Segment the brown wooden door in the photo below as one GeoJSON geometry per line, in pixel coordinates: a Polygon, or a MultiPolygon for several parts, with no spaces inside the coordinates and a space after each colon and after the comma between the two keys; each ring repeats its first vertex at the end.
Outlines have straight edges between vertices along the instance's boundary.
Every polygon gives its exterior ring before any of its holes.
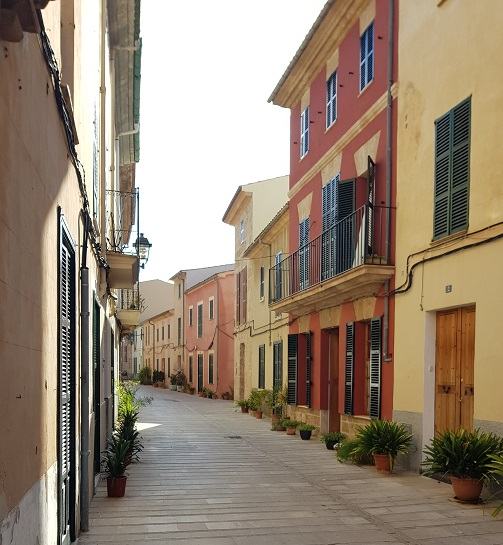
{"type": "Polygon", "coordinates": [[[435,406],[435,432],[439,433],[448,429],[456,429],[460,427],[471,429],[473,425],[474,364],[475,318],[475,307],[454,309],[437,313],[436,334],[436,383],[435,406]]]}
{"type": "Polygon", "coordinates": [[[339,359],[338,355],[339,347],[339,332],[337,328],[329,331],[328,353],[329,355],[329,431],[340,431],[340,418],[338,405],[339,373],[339,359]]]}
{"type": "Polygon", "coordinates": [[[245,391],[245,379],[244,375],[245,371],[245,343],[240,343],[239,367],[239,399],[242,400],[244,399],[245,391]]]}

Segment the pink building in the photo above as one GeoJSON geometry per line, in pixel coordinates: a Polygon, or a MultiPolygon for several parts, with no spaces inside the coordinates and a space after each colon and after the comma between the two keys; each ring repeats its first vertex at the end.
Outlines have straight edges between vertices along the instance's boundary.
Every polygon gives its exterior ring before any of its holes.
{"type": "Polygon", "coordinates": [[[233,389],[234,379],[233,375],[234,339],[233,335],[234,323],[235,289],[234,281],[233,266],[229,266],[229,270],[217,273],[186,290],[184,310],[186,339],[185,344],[186,354],[185,363],[185,371],[189,384],[199,392],[205,387],[217,393],[219,397],[227,393],[233,397],[233,389]]]}

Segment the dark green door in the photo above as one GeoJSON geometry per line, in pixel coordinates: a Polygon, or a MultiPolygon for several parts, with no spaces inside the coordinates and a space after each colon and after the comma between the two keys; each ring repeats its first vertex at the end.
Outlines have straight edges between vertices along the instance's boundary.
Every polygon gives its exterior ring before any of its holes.
{"type": "Polygon", "coordinates": [[[198,392],[202,392],[204,385],[204,380],[203,359],[203,354],[199,354],[197,355],[198,375],[198,382],[197,386],[198,392]]]}

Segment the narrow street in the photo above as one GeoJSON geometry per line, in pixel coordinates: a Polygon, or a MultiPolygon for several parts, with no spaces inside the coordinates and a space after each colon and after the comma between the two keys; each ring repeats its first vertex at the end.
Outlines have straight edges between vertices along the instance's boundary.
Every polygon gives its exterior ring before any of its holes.
{"type": "Polygon", "coordinates": [[[308,442],[270,430],[270,422],[237,413],[230,401],[209,400],[167,390],[148,387],[142,391],[154,398],[152,404],[143,409],[140,420],[145,447],[140,463],[130,467],[125,498],[117,499],[106,498],[106,481],[102,484],[91,504],[90,532],[80,536],[79,544],[136,545],[175,544],[184,545],[301,545],[346,544],[377,545],[388,543],[436,545],[503,545],[503,520],[494,521],[488,507],[461,505],[453,501],[450,486],[411,474],[378,476],[373,469],[340,464],[316,439],[308,442]]]}

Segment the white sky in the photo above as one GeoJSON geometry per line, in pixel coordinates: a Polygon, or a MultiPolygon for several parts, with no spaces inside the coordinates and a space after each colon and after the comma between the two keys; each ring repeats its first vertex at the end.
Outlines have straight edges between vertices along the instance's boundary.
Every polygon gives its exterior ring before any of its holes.
{"type": "Polygon", "coordinates": [[[239,185],[286,174],[289,170],[289,111],[267,103],[267,99],[323,6],[326,0],[143,0],[142,5],[141,33],[143,38],[142,63],[140,134],[140,162],[137,166],[137,184],[140,189],[140,227],[153,245],[148,263],[141,276],[142,280],[157,278],[166,280],[180,269],[200,267],[234,262],[234,229],[222,222],[223,213],[239,185]]]}

